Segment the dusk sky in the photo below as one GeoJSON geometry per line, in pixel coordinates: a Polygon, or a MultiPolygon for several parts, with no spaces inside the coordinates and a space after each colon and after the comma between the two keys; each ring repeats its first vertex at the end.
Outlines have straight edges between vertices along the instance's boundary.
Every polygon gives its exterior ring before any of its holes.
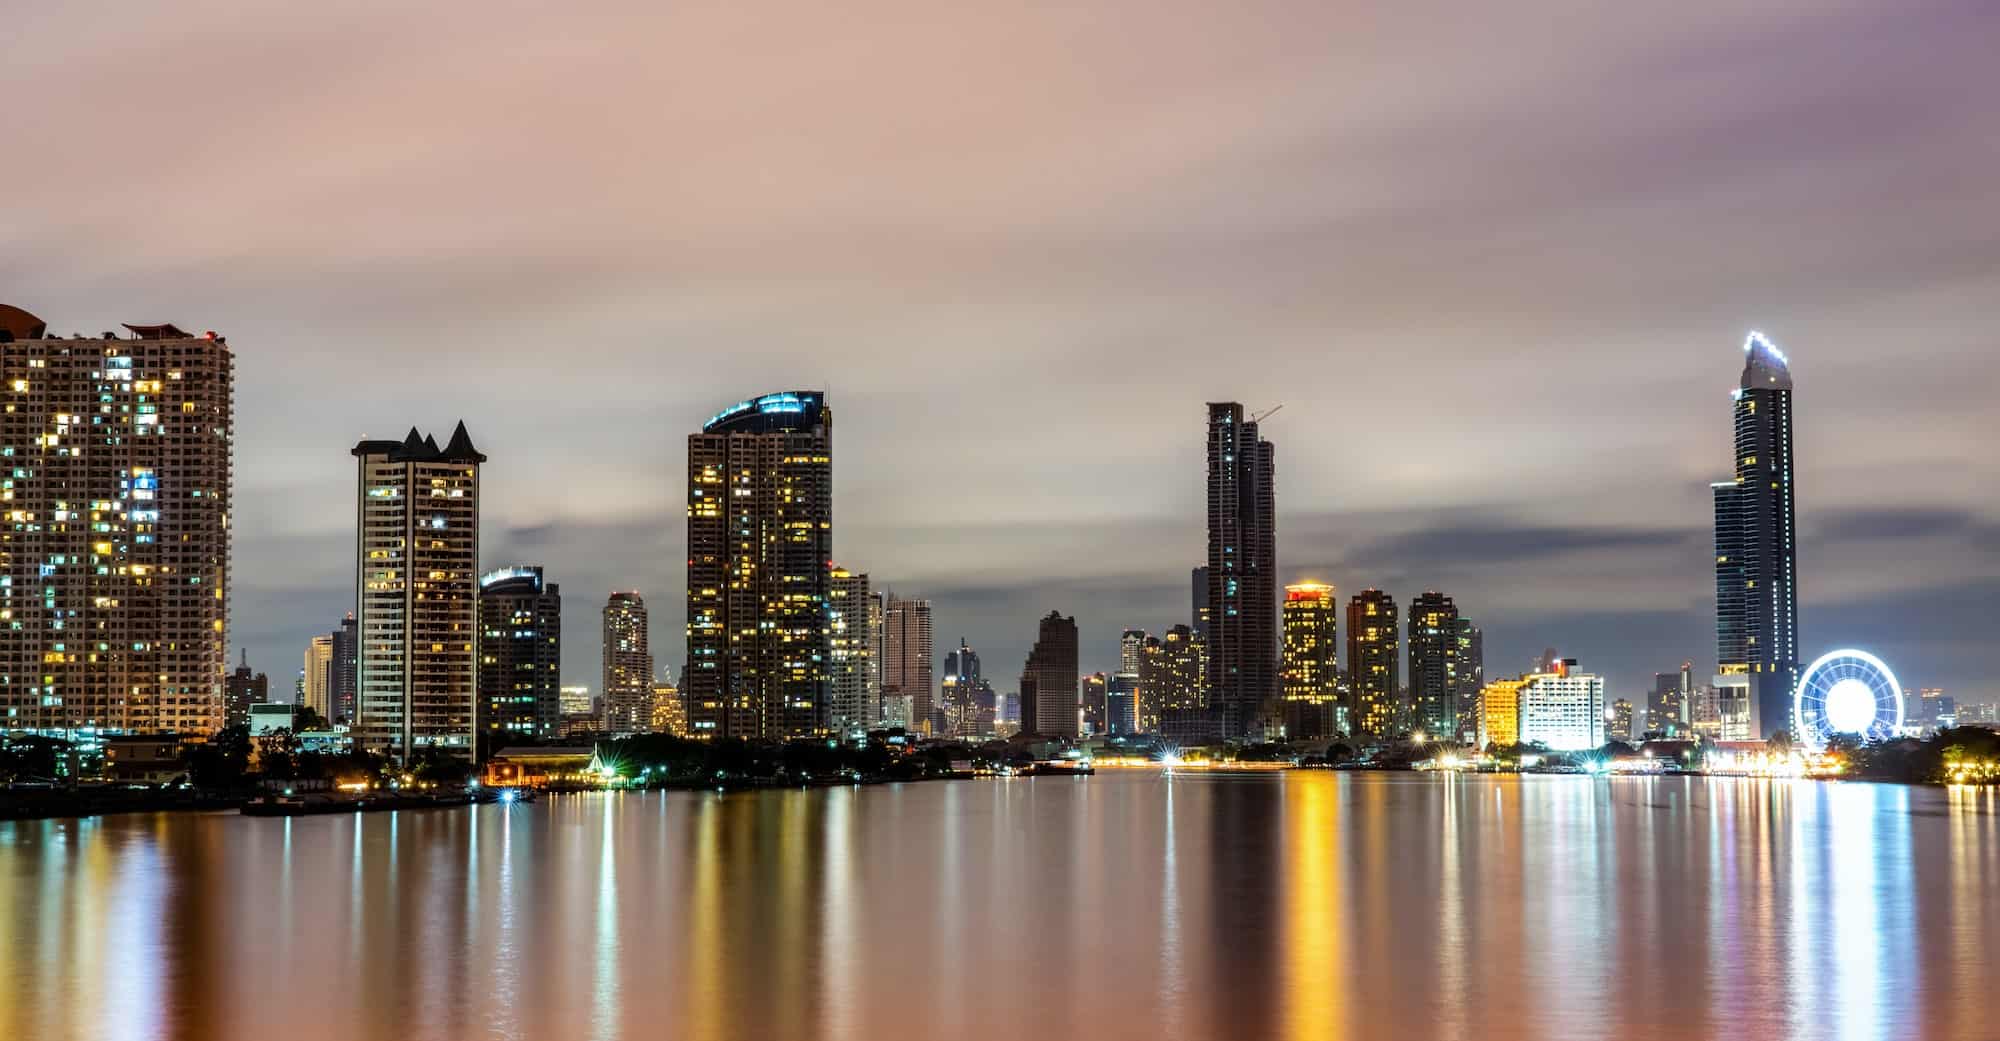
{"type": "Polygon", "coordinates": [[[1750,328],[1784,347],[1796,376],[1801,630],[1806,657],[1850,643],[1877,651],[1903,679],[1978,701],[2000,698],[2000,465],[1994,450],[2000,340],[2000,7],[1964,2],[1357,4],[1339,2],[817,3],[11,3],[0,80],[0,295],[66,334],[167,321],[228,336],[238,362],[233,642],[287,691],[305,642],[352,606],[354,441],[466,424],[486,453],[484,566],[542,563],[565,593],[565,678],[598,686],[598,612],[611,588],[638,588],[653,610],[654,653],[678,675],[683,651],[685,436],[727,403],[768,390],[825,388],[835,415],[836,557],[934,608],[940,649],[969,637],[1000,690],[1012,690],[1038,617],[1054,607],[1079,618],[1086,669],[1115,668],[1118,630],[1186,621],[1189,569],[1203,558],[1203,402],[1275,407],[1281,575],[1411,596],[1437,587],[1486,628],[1488,675],[1516,673],[1549,644],[1610,675],[1610,695],[1637,699],[1655,670],[1714,664],[1710,482],[1731,474],[1730,401],[1750,328]]]}

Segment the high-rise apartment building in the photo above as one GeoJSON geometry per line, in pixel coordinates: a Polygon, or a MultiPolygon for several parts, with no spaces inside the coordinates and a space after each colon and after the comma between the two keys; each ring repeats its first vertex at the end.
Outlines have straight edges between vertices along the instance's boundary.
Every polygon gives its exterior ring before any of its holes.
{"type": "Polygon", "coordinates": [[[352,451],[358,466],[357,539],[357,626],[359,641],[355,738],[362,747],[404,759],[423,749],[468,756],[473,753],[477,692],[477,585],[479,546],[480,467],[485,461],[461,421],[444,448],[412,428],[404,440],[361,440],[352,451]]]}
{"type": "Polygon", "coordinates": [[[10,637],[0,643],[0,730],[62,736],[82,726],[132,733],[208,734],[223,723],[232,495],[233,355],[225,340],[210,332],[196,337],[170,325],[125,325],[128,335],[48,339],[45,323],[17,308],[0,304],[0,520],[0,613],[10,637]]]}
{"type": "Polygon", "coordinates": [[[546,583],[540,566],[521,566],[494,570],[480,577],[478,606],[479,632],[478,656],[479,728],[489,733],[507,731],[542,739],[553,739],[560,734],[561,600],[559,584],[546,583]]]}
{"type": "Polygon", "coordinates": [[[1371,587],[1355,595],[1348,604],[1347,649],[1349,682],[1353,703],[1349,711],[1354,735],[1380,738],[1395,733],[1400,727],[1398,662],[1400,646],[1397,603],[1389,593],[1371,587]]]}
{"type": "Polygon", "coordinates": [[[1172,626],[1158,638],[1148,638],[1141,664],[1138,723],[1143,732],[1160,734],[1170,742],[1185,745],[1199,744],[1214,738],[1207,711],[1205,643],[1198,630],[1186,625],[1172,626]]]}
{"type": "Polygon", "coordinates": [[[1137,674],[1144,655],[1144,648],[1149,635],[1144,629],[1126,629],[1121,633],[1120,644],[1120,673],[1137,674]]]}
{"type": "Polygon", "coordinates": [[[1080,733],[1101,736],[1107,732],[1107,706],[1108,688],[1110,677],[1101,672],[1080,676],[1078,700],[1080,716],[1080,733]]]}
{"type": "Polygon", "coordinates": [[[1408,678],[1412,715],[1411,724],[1432,738],[1449,739],[1457,734],[1458,654],[1459,619],[1458,609],[1450,597],[1433,590],[1419,595],[1410,603],[1408,619],[1408,678]]]}
{"type": "Polygon", "coordinates": [[[883,674],[882,699],[893,707],[885,715],[913,731],[928,734],[938,732],[941,726],[933,714],[934,652],[931,605],[928,600],[901,598],[891,591],[887,598],[884,614],[885,637],[883,643],[886,660],[883,674]]]}
{"type": "Polygon", "coordinates": [[[329,722],[333,717],[332,696],[334,672],[334,637],[331,633],[312,637],[304,653],[300,681],[298,703],[329,722]]]}
{"type": "Polygon", "coordinates": [[[1735,478],[1714,485],[1718,660],[1722,675],[1748,675],[1753,732],[1764,738],[1793,729],[1792,696],[1799,674],[1799,650],[1793,471],[1793,382],[1785,355],[1765,337],[1753,331],[1744,343],[1745,363],[1734,403],[1735,478]]]}
{"type": "Polygon", "coordinates": [[[994,696],[990,685],[982,676],[979,656],[962,638],[959,647],[946,654],[940,697],[944,734],[951,737],[973,737],[991,732],[994,719],[994,696]]]}
{"type": "Polygon", "coordinates": [[[688,509],[687,664],[681,679],[696,733],[734,737],[790,738],[824,735],[831,727],[829,622],[832,546],[831,412],[819,391],[771,393],[733,405],[711,418],[688,442],[688,509]]]}
{"type": "Polygon", "coordinates": [[[649,648],[649,620],[646,605],[638,591],[617,591],[610,594],[602,611],[602,683],[607,729],[614,734],[645,733],[651,729],[653,711],[654,661],[649,648]]]}
{"type": "Polygon", "coordinates": [[[1210,711],[1216,715],[1223,738],[1255,737],[1277,695],[1278,627],[1277,623],[1274,458],[1274,445],[1260,437],[1259,426],[1236,402],[1208,404],[1207,463],[1207,521],[1208,691],[1210,711]]]}
{"type": "Polygon", "coordinates": [[[863,733],[879,721],[878,709],[871,697],[874,640],[871,622],[871,598],[869,576],[835,565],[831,568],[828,597],[829,693],[830,725],[834,735],[851,736],[863,733]]]}
{"type": "Polygon", "coordinates": [[[332,685],[331,698],[333,712],[326,717],[330,722],[351,724],[355,719],[359,669],[359,643],[357,623],[354,612],[348,611],[339,628],[331,633],[333,641],[332,685]]]}
{"type": "Polygon", "coordinates": [[[1483,630],[1462,616],[1457,621],[1455,671],[1453,682],[1457,725],[1455,738],[1463,742],[1476,742],[1479,724],[1479,695],[1485,684],[1483,661],[1483,630]]]}
{"type": "Polygon", "coordinates": [[[1026,661],[1021,680],[1021,733],[1047,737],[1077,737],[1079,732],[1079,655],[1078,632],[1074,618],[1052,611],[1039,622],[1038,637],[1026,661]]]}
{"type": "Polygon", "coordinates": [[[1344,714],[1339,703],[1336,589],[1330,584],[1308,581],[1287,585],[1282,615],[1283,643],[1281,663],[1283,717],[1286,737],[1293,740],[1316,740],[1328,738],[1344,731],[1344,714]]]}
{"type": "Polygon", "coordinates": [[[224,725],[231,727],[247,726],[251,705],[269,702],[269,683],[267,673],[254,673],[247,665],[247,650],[240,665],[226,678],[225,691],[224,725]]]}
{"type": "Polygon", "coordinates": [[[867,688],[866,701],[871,710],[865,726],[872,727],[881,723],[887,717],[883,701],[883,683],[886,659],[886,602],[882,591],[873,591],[867,598],[868,637],[867,688]]]}

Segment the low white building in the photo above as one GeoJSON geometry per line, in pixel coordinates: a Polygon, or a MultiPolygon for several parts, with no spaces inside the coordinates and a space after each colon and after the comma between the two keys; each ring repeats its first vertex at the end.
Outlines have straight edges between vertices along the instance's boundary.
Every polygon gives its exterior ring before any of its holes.
{"type": "Polygon", "coordinates": [[[1539,742],[1554,751],[1572,751],[1598,748],[1606,742],[1604,719],[1604,677],[1577,670],[1574,658],[1556,662],[1554,671],[1525,676],[1519,692],[1519,726],[1521,743],[1539,742]]]}

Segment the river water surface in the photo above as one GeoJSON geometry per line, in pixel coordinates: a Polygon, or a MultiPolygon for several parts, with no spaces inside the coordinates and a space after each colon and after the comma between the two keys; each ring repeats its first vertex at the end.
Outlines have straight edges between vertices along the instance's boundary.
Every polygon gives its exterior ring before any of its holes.
{"type": "Polygon", "coordinates": [[[202,813],[0,824],[0,1038],[375,1041],[415,1039],[1474,1038],[1991,1038],[2000,984],[1988,946],[2000,940],[2000,802],[1992,792],[1786,781],[1107,771],[1095,777],[965,781],[816,791],[556,796],[533,804],[284,821],[202,813]]]}

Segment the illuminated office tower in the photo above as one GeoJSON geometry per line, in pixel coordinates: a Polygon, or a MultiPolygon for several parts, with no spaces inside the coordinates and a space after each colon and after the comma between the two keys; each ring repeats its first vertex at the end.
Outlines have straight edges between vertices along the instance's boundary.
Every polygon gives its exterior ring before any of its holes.
{"type": "Polygon", "coordinates": [[[269,685],[267,673],[254,673],[247,664],[247,650],[241,664],[226,678],[224,725],[234,727],[247,725],[251,705],[269,702],[269,685]]]}
{"type": "Polygon", "coordinates": [[[1209,403],[1206,447],[1208,536],[1206,573],[1208,699],[1224,738],[1253,737],[1276,697],[1278,648],[1275,529],[1274,446],[1260,437],[1258,421],[1246,418],[1240,403],[1209,403]]]}
{"type": "Polygon", "coordinates": [[[1462,616],[1457,621],[1455,671],[1453,682],[1457,726],[1455,736],[1458,741],[1471,742],[1476,740],[1479,723],[1479,695],[1484,685],[1483,648],[1483,630],[1462,616]]]}
{"type": "Polygon", "coordinates": [[[930,734],[940,729],[933,715],[934,650],[931,608],[929,600],[900,598],[890,591],[884,611],[884,664],[882,690],[885,721],[899,723],[914,732],[930,734]]]}
{"type": "Polygon", "coordinates": [[[52,340],[39,318],[0,303],[0,457],[0,628],[0,730],[62,736],[84,726],[131,733],[207,734],[223,724],[228,606],[233,422],[233,355],[225,340],[211,333],[195,337],[170,325],[126,325],[127,334],[52,340]]]}
{"type": "Polygon", "coordinates": [[[1281,694],[1286,738],[1294,740],[1315,740],[1331,737],[1344,730],[1339,701],[1336,589],[1331,585],[1308,581],[1286,586],[1282,618],[1281,694]]]}
{"type": "Polygon", "coordinates": [[[1020,682],[1021,714],[1021,733],[1050,737],[1077,737],[1079,732],[1078,673],[1078,633],[1074,618],[1052,611],[1039,622],[1038,637],[1027,659],[1020,682]]]}
{"type": "Polygon", "coordinates": [[[484,462],[461,421],[444,448],[412,428],[404,440],[363,440],[352,451],[358,466],[357,553],[358,702],[355,736],[359,746],[406,760],[425,748],[468,757],[472,754],[478,683],[476,651],[480,467],[484,462]]]}
{"type": "Polygon", "coordinates": [[[699,735],[782,739],[825,735],[830,728],[828,612],[832,551],[831,413],[820,391],[772,393],[725,408],[688,439],[688,510],[687,663],[682,678],[693,729],[699,735]]]}
{"type": "Polygon", "coordinates": [[[1459,616],[1457,608],[1450,597],[1435,591],[1425,591],[1410,603],[1408,618],[1408,679],[1412,709],[1411,725],[1436,739],[1451,739],[1457,734],[1458,656],[1459,616]]]}
{"type": "Polygon", "coordinates": [[[651,730],[653,710],[654,660],[650,652],[648,612],[640,594],[635,591],[618,591],[610,594],[602,613],[602,678],[607,730],[615,734],[643,733],[651,730]]]}
{"type": "Polygon", "coordinates": [[[1604,677],[1578,671],[1575,659],[1561,659],[1554,663],[1553,671],[1525,676],[1519,690],[1518,709],[1520,743],[1540,743],[1554,751],[1574,751],[1598,748],[1605,743],[1604,677]]]}
{"type": "Polygon", "coordinates": [[[542,739],[554,739],[560,732],[561,599],[559,585],[546,583],[541,566],[501,568],[481,576],[479,583],[479,729],[486,732],[509,731],[542,739]]]}
{"type": "Polygon", "coordinates": [[[1799,672],[1793,469],[1792,380],[1785,355],[1766,338],[1753,331],[1744,343],[1745,363],[1734,403],[1735,478],[1714,485],[1718,660],[1721,674],[1747,676],[1752,731],[1761,739],[1792,728],[1792,694],[1799,672]]]}
{"type": "Polygon", "coordinates": [[[862,734],[878,721],[878,710],[871,697],[874,639],[871,621],[873,599],[870,592],[869,576],[835,565],[831,568],[829,590],[829,698],[831,731],[838,736],[862,734]]]}
{"type": "Polygon", "coordinates": [[[1382,738],[1398,730],[1398,662],[1400,646],[1397,605],[1391,595],[1372,587],[1352,597],[1348,605],[1347,650],[1349,680],[1352,702],[1349,713],[1354,735],[1382,738]]]}
{"type": "Polygon", "coordinates": [[[357,622],[353,612],[348,611],[339,628],[332,632],[333,652],[331,700],[334,712],[326,717],[331,722],[352,724],[355,715],[358,685],[359,649],[357,622]]]}
{"type": "Polygon", "coordinates": [[[330,721],[333,717],[332,693],[333,685],[334,635],[322,634],[311,638],[303,656],[298,704],[318,714],[322,719],[330,721]]]}
{"type": "Polygon", "coordinates": [[[1197,744],[1213,739],[1207,716],[1205,644],[1198,630],[1186,625],[1175,625],[1157,638],[1148,637],[1141,663],[1138,723],[1143,732],[1160,734],[1171,742],[1184,745],[1197,744]]]}

